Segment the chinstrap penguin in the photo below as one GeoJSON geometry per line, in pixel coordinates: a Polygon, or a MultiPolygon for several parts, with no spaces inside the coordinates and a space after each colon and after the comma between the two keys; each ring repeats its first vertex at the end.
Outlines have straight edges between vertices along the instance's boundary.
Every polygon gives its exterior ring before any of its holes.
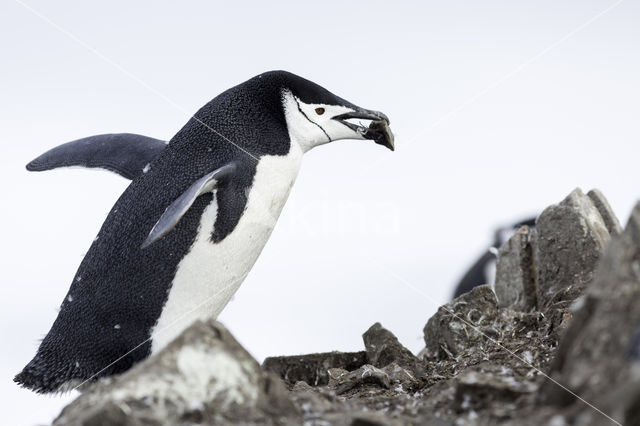
{"type": "Polygon", "coordinates": [[[60,307],[57,318],[32,359],[14,380],[23,386],[42,393],[71,389],[88,380],[123,372],[139,361],[162,348],[198,317],[217,317],[249,272],[269,237],[297,175],[303,154],[315,146],[342,139],[370,139],[393,150],[394,146],[388,118],[382,113],[361,108],[331,93],[313,82],[284,71],[275,71],[262,74],[224,92],[200,109],[168,143],[144,136],[128,134],[99,135],[64,144],[45,153],[27,165],[27,170],[38,171],[68,166],[101,167],[133,180],[111,210],[83,260],[60,307]],[[369,127],[353,120],[370,121],[369,127]]]}

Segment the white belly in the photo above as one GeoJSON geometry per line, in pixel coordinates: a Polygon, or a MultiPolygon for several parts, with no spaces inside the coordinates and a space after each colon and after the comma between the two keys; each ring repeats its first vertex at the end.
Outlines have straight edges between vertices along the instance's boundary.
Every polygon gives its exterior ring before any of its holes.
{"type": "Polygon", "coordinates": [[[205,209],[201,218],[196,239],[186,256],[180,261],[164,308],[151,334],[153,353],[163,348],[196,319],[216,318],[224,308],[245,278],[254,264],[267,241],[273,229],[297,175],[301,162],[302,152],[297,143],[291,143],[291,150],[287,156],[265,156],[260,159],[244,212],[234,230],[218,243],[212,243],[210,237],[217,217],[217,200],[215,196],[209,206],[205,209]]]}

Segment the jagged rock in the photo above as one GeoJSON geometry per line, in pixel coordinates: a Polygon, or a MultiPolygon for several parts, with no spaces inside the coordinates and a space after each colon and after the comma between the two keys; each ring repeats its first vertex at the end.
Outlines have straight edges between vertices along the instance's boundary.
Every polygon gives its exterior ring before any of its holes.
{"type": "Polygon", "coordinates": [[[170,424],[177,425],[198,423],[219,424],[245,424],[254,423],[273,424],[275,419],[282,417],[294,420],[300,417],[281,381],[262,371],[259,365],[222,325],[212,320],[207,322],[197,321],[160,352],[121,375],[104,379],[88,389],[64,409],[53,425],[159,425],[170,424]]]}
{"type": "MultiPolygon", "coordinates": [[[[581,319],[572,322],[560,344],[557,357],[552,369],[554,378],[622,424],[640,424],[640,365],[633,355],[636,351],[640,318],[640,203],[634,209],[624,232],[614,239],[607,249],[583,300],[577,308],[575,317],[581,319]]],[[[544,402],[565,405],[575,402],[573,397],[554,384],[549,383],[544,386],[541,398],[544,402]]],[[[595,422],[601,421],[604,417],[596,412],[590,412],[582,417],[582,422],[587,417],[595,422]]]]}
{"type": "Polygon", "coordinates": [[[400,392],[412,391],[421,385],[420,377],[415,375],[417,374],[399,365],[395,362],[393,362],[382,369],[387,375],[392,383],[398,385],[393,389],[400,392]]]}
{"type": "Polygon", "coordinates": [[[520,311],[528,311],[536,305],[536,282],[535,267],[533,257],[533,245],[535,244],[536,232],[525,225],[517,231],[498,251],[498,259],[496,268],[495,291],[500,306],[520,311]]]}
{"type": "Polygon", "coordinates": [[[592,197],[584,195],[580,189],[576,189],[560,203],[549,207],[543,211],[536,221],[537,242],[535,246],[535,257],[538,309],[546,310],[558,307],[563,308],[581,294],[585,287],[592,279],[593,273],[604,249],[610,240],[610,234],[607,225],[615,229],[614,218],[606,201],[599,192],[592,192],[592,197]],[[606,217],[607,224],[602,215],[606,217]]]}
{"type": "Polygon", "coordinates": [[[598,211],[610,235],[617,235],[622,232],[622,228],[618,219],[614,213],[604,195],[597,189],[592,189],[587,194],[598,211]]]}
{"type": "Polygon", "coordinates": [[[336,381],[335,392],[338,394],[342,394],[356,387],[366,384],[374,384],[388,389],[391,385],[391,381],[387,373],[381,370],[372,365],[366,364],[360,368],[345,375],[343,375],[336,381]]]}
{"type": "Polygon", "coordinates": [[[269,371],[282,378],[287,384],[292,385],[299,381],[304,381],[312,386],[325,385],[329,382],[328,370],[334,368],[340,368],[348,371],[352,371],[367,363],[366,353],[364,351],[351,353],[343,352],[330,352],[307,355],[293,356],[269,357],[264,360],[262,366],[265,371],[269,371]]]}
{"type": "Polygon", "coordinates": [[[369,363],[379,368],[382,368],[394,362],[399,366],[403,367],[411,371],[414,377],[420,377],[423,372],[423,368],[419,359],[410,351],[401,344],[393,333],[386,329],[379,323],[374,323],[363,335],[363,339],[366,349],[367,358],[369,363]]]}
{"type": "Polygon", "coordinates": [[[436,314],[429,319],[423,330],[426,347],[423,353],[427,359],[442,359],[455,356],[464,350],[473,346],[478,342],[483,341],[488,333],[493,334],[490,328],[498,312],[498,304],[495,294],[489,285],[483,285],[477,287],[439,308],[436,314]]]}
{"type": "Polygon", "coordinates": [[[515,380],[513,376],[506,376],[498,374],[494,372],[489,373],[477,368],[471,368],[464,371],[458,375],[455,398],[459,409],[464,410],[472,409],[476,410],[494,403],[512,402],[524,395],[535,391],[538,388],[531,382],[515,380]]]}
{"type": "Polygon", "coordinates": [[[339,382],[342,377],[350,373],[349,372],[349,371],[339,368],[332,368],[328,370],[329,381],[328,382],[329,387],[335,387],[339,382]]]}
{"type": "Polygon", "coordinates": [[[562,202],[547,209],[538,220],[538,236],[523,228],[500,251],[495,295],[489,286],[481,286],[441,307],[424,327],[425,351],[417,358],[401,345],[392,333],[376,323],[363,336],[367,352],[318,354],[266,359],[263,370],[217,322],[195,324],[163,351],[120,376],[100,380],[64,410],[56,424],[92,426],[112,425],[217,424],[295,424],[345,426],[419,425],[440,426],[467,425],[480,426],[597,425],[612,424],[606,415],[624,424],[640,424],[640,204],[635,210],[623,234],[610,208],[598,190],[585,196],[577,189],[562,202]],[[569,392],[547,379],[545,373],[603,411],[605,415],[573,398],[569,392]],[[532,282],[539,285],[533,297],[532,282]]]}
{"type": "Polygon", "coordinates": [[[421,384],[420,380],[410,371],[393,362],[381,369],[370,369],[371,365],[366,365],[351,373],[345,370],[336,368],[329,370],[329,388],[349,390],[363,383],[368,383],[372,381],[361,380],[372,374],[377,375],[377,377],[384,388],[388,388],[392,385],[397,392],[406,392],[418,388],[421,384]]]}

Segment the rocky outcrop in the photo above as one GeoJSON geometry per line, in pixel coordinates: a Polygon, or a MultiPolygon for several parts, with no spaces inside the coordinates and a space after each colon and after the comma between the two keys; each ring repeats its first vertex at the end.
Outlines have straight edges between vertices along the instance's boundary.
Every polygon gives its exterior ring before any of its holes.
{"type": "Polygon", "coordinates": [[[262,366],[265,371],[271,372],[282,378],[289,385],[295,385],[298,381],[303,381],[312,386],[325,385],[329,383],[329,370],[334,369],[339,369],[347,371],[352,371],[357,369],[366,363],[367,359],[366,351],[352,353],[332,352],[297,356],[279,357],[270,357],[265,359],[262,366]]]}
{"type": "Polygon", "coordinates": [[[422,376],[424,371],[421,360],[416,357],[412,352],[405,348],[391,332],[383,327],[380,323],[376,323],[367,330],[363,335],[363,340],[365,345],[368,362],[373,365],[379,368],[383,368],[395,364],[391,370],[404,369],[411,375],[417,378],[422,376]]]}
{"type": "Polygon", "coordinates": [[[198,321],[187,329],[175,340],[163,350],[120,376],[104,379],[84,391],[82,395],[65,408],[54,424],[59,425],[152,425],[223,424],[233,423],[244,424],[279,424],[278,418],[282,416],[295,420],[299,415],[284,385],[279,378],[264,372],[259,365],[221,324],[214,321],[204,322],[198,321]]]}
{"type": "Polygon", "coordinates": [[[64,410],[56,424],[88,425],[225,424],[392,425],[593,425],[640,424],[640,205],[636,207],[624,232],[601,193],[574,191],[563,201],[546,209],[537,220],[535,231],[524,226],[499,250],[495,291],[489,286],[480,286],[439,308],[424,326],[425,349],[416,356],[403,346],[391,332],[377,322],[363,334],[363,351],[351,353],[332,352],[267,358],[261,368],[218,322],[197,322],[164,350],[121,376],[104,379],[92,386],[64,410]]]}
{"type": "MultiPolygon", "coordinates": [[[[600,211],[590,196],[584,195],[581,190],[577,189],[560,203],[546,208],[536,221],[537,238],[535,248],[538,305],[542,309],[547,309],[554,305],[565,306],[565,302],[574,300],[591,280],[601,255],[610,238],[610,233],[600,211]]],[[[611,211],[603,197],[598,204],[605,211],[611,211]]]]}
{"type": "MultiPolygon", "coordinates": [[[[572,390],[575,394],[564,392],[556,386],[545,384],[540,398],[550,404],[584,406],[580,398],[592,404],[624,424],[640,424],[640,225],[640,203],[634,209],[624,232],[610,244],[595,274],[594,279],[580,300],[573,306],[574,318],[567,330],[555,357],[552,370],[552,377],[572,390]]],[[[592,424],[600,420],[599,413],[589,410],[585,410],[578,416],[581,424],[592,424]]]]}
{"type": "Polygon", "coordinates": [[[536,238],[536,232],[525,225],[515,233],[498,251],[498,261],[496,267],[495,290],[500,306],[526,312],[535,307],[537,299],[536,292],[536,279],[534,257],[534,246],[536,238]]]}
{"type": "Polygon", "coordinates": [[[451,302],[439,308],[436,314],[429,319],[423,331],[426,346],[423,352],[423,357],[436,360],[450,358],[454,358],[465,350],[474,348],[476,344],[483,345],[491,336],[496,337],[494,323],[498,314],[498,305],[496,296],[489,285],[481,285],[455,299],[451,302]]]}

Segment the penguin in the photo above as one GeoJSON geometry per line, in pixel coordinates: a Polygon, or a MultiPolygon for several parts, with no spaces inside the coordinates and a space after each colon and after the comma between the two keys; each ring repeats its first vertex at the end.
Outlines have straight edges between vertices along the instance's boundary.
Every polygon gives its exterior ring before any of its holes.
{"type": "Polygon", "coordinates": [[[98,135],[64,144],[45,153],[27,165],[27,170],[40,171],[69,166],[99,167],[119,174],[132,181],[112,208],[76,272],[51,329],[41,342],[35,356],[13,380],[20,385],[39,393],[63,392],[99,378],[124,372],[140,361],[162,349],[196,319],[217,317],[250,271],[269,237],[296,178],[304,153],[317,146],[344,139],[371,140],[394,151],[394,140],[386,114],[359,107],[335,95],[317,84],[286,71],[270,71],[257,76],[222,93],[201,108],[168,143],[144,136],[128,134],[98,135]]]}
{"type": "Polygon", "coordinates": [[[467,271],[463,277],[456,286],[453,296],[454,299],[480,285],[494,283],[497,255],[498,249],[519,229],[523,226],[527,226],[535,230],[535,217],[531,217],[509,226],[500,227],[494,231],[494,240],[492,244],[486,251],[467,271]]]}

